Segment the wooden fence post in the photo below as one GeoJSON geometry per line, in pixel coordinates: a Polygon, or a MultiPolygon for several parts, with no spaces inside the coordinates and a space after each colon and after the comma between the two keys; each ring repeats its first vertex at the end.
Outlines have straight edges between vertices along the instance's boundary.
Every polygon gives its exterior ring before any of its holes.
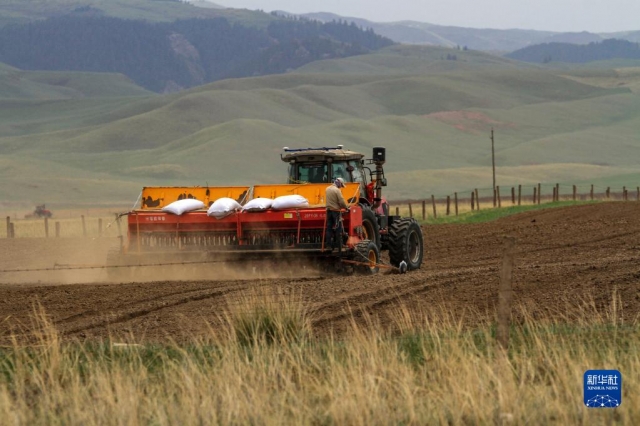
{"type": "Polygon", "coordinates": [[[15,223],[11,222],[10,221],[8,230],[10,237],[8,238],[15,238],[15,223]]]}
{"type": "Polygon", "coordinates": [[[424,199],[422,202],[422,220],[426,220],[426,202],[424,199]]]}
{"type": "MultiPolygon", "coordinates": [[[[471,211],[474,211],[475,209],[475,194],[473,190],[471,193],[471,211]]],[[[639,199],[640,201],[640,198],[639,199]]]]}
{"type": "Polygon", "coordinates": [[[454,195],[455,215],[458,216],[458,196],[456,191],[454,194],[454,195]]]}
{"type": "Polygon", "coordinates": [[[450,214],[450,197],[451,196],[447,195],[446,204],[446,216],[449,216],[450,214]]]}
{"type": "Polygon", "coordinates": [[[478,194],[478,190],[479,189],[475,188],[476,207],[476,210],[480,211],[480,199],[478,194]]]}
{"type": "Polygon", "coordinates": [[[437,219],[437,215],[435,199],[434,195],[431,195],[432,204],[433,208],[433,215],[434,219],[437,219]]]}
{"type": "Polygon", "coordinates": [[[552,198],[552,202],[555,202],[556,200],[556,189],[555,185],[552,189],[553,191],[552,198]]]}
{"type": "Polygon", "coordinates": [[[512,205],[515,205],[516,204],[515,191],[515,187],[512,187],[511,189],[512,205]]]}
{"type": "Polygon", "coordinates": [[[591,184],[590,193],[590,200],[593,201],[594,199],[594,186],[595,185],[591,184]]]}
{"type": "Polygon", "coordinates": [[[500,280],[498,304],[498,318],[497,339],[499,344],[504,350],[508,350],[509,340],[509,334],[511,314],[511,307],[513,295],[512,284],[514,261],[515,238],[511,237],[505,237],[502,258],[502,266],[500,276],[500,280]]]}
{"type": "Polygon", "coordinates": [[[577,193],[577,189],[576,185],[573,185],[573,201],[576,201],[577,193]]]}
{"type": "Polygon", "coordinates": [[[606,199],[610,199],[610,187],[607,187],[606,192],[606,199]]]}
{"type": "Polygon", "coordinates": [[[496,186],[496,190],[495,191],[497,198],[498,207],[501,208],[501,204],[500,187],[498,186],[496,186]]]}
{"type": "Polygon", "coordinates": [[[55,221],[55,236],[56,238],[60,237],[60,222],[55,221]]]}
{"type": "Polygon", "coordinates": [[[400,216],[399,207],[397,207],[395,208],[396,214],[396,216],[400,216]]]}
{"type": "Polygon", "coordinates": [[[497,191],[495,186],[493,189],[493,207],[496,208],[497,206],[497,191]]]}
{"type": "Polygon", "coordinates": [[[410,203],[408,203],[409,211],[409,217],[412,218],[413,218],[412,204],[410,203]]]}
{"type": "Polygon", "coordinates": [[[85,216],[83,214],[81,217],[82,221],[83,237],[86,237],[87,235],[86,224],[85,220],[85,216]]]}
{"type": "Polygon", "coordinates": [[[519,186],[518,184],[518,206],[522,205],[521,204],[522,187],[521,183],[519,186]]]}
{"type": "Polygon", "coordinates": [[[118,235],[120,236],[122,235],[121,228],[120,218],[118,214],[116,212],[115,215],[115,221],[117,225],[118,231],[118,235]]]}
{"type": "Polygon", "coordinates": [[[623,186],[623,201],[627,201],[627,193],[626,186],[623,186]]]}
{"type": "Polygon", "coordinates": [[[6,234],[7,238],[11,238],[11,220],[10,216],[7,216],[6,219],[6,234]]]}
{"type": "Polygon", "coordinates": [[[48,238],[49,236],[49,222],[47,217],[44,218],[44,219],[45,237],[48,238]]]}
{"type": "Polygon", "coordinates": [[[542,196],[541,189],[541,185],[542,184],[538,183],[537,188],[537,194],[538,192],[537,200],[537,204],[540,205],[542,196]]]}

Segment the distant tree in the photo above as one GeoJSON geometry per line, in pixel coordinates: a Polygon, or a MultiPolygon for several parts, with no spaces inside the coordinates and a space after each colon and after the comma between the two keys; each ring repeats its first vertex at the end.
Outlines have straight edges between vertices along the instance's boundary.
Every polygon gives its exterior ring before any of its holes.
{"type": "Polygon", "coordinates": [[[70,15],[27,24],[0,28],[0,61],[26,70],[62,70],[115,72],[124,74],[143,87],[160,92],[169,87],[187,87],[221,79],[285,72],[315,60],[363,54],[393,44],[391,40],[377,35],[370,29],[364,30],[345,21],[326,23],[304,19],[287,18],[274,21],[265,29],[229,23],[225,18],[180,20],[170,23],[153,24],[148,22],[93,16],[93,9],[82,9],[79,15],[70,15]]]}
{"type": "Polygon", "coordinates": [[[526,47],[505,56],[511,58],[529,62],[546,63],[550,62],[553,57],[553,62],[560,62],[581,63],[619,58],[624,59],[640,59],[640,46],[636,43],[631,42],[624,40],[612,39],[608,39],[601,42],[593,42],[586,45],[578,45],[566,43],[548,43],[526,47]]]}

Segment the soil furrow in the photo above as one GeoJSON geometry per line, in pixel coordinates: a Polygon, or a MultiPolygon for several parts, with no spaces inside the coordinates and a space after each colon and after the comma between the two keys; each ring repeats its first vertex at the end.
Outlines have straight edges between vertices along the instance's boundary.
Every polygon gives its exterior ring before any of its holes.
{"type": "MultiPolygon", "coordinates": [[[[6,341],[10,335],[28,332],[35,309],[40,305],[65,337],[101,338],[136,335],[150,341],[179,340],[205,335],[220,324],[220,317],[226,310],[247,310],[246,297],[274,292],[301,299],[311,312],[316,333],[341,332],[347,329],[353,317],[356,321],[377,320],[382,325],[391,324],[401,305],[412,311],[428,311],[433,305],[444,305],[455,315],[465,315],[465,321],[473,323],[493,316],[496,303],[503,235],[516,237],[516,267],[514,271],[514,301],[516,305],[526,305],[537,315],[558,315],[583,300],[593,300],[598,309],[606,309],[615,293],[622,300],[621,314],[625,321],[633,321],[640,312],[640,203],[611,202],[536,211],[504,218],[491,223],[429,226],[423,227],[426,245],[423,267],[406,275],[382,274],[375,276],[327,276],[318,278],[316,271],[291,266],[266,278],[242,267],[210,267],[205,271],[193,268],[197,275],[181,275],[181,280],[173,280],[158,271],[151,271],[146,277],[160,276],[162,281],[110,283],[104,271],[60,272],[53,274],[7,274],[0,276],[0,310],[1,340],[6,341]]],[[[37,267],[42,265],[92,263],[105,260],[109,243],[87,244],[83,239],[0,239],[0,269],[37,267]]]]}

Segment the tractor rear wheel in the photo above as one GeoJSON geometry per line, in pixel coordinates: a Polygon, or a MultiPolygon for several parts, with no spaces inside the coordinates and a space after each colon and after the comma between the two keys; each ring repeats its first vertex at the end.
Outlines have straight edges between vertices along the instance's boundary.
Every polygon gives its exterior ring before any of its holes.
{"type": "Polygon", "coordinates": [[[368,206],[363,204],[359,204],[362,210],[362,217],[363,239],[373,241],[380,251],[381,245],[381,241],[379,229],[379,225],[375,214],[373,210],[368,206]]]}
{"type": "Polygon", "coordinates": [[[408,270],[412,270],[419,269],[423,260],[424,246],[422,232],[416,220],[411,218],[402,218],[393,222],[389,229],[389,251],[390,261],[392,265],[398,267],[402,261],[406,261],[408,270]]]}
{"type": "Polygon", "coordinates": [[[373,241],[367,240],[363,240],[355,246],[355,261],[363,263],[362,265],[357,265],[354,269],[359,273],[365,275],[373,275],[379,273],[380,253],[377,245],[373,241]]]}

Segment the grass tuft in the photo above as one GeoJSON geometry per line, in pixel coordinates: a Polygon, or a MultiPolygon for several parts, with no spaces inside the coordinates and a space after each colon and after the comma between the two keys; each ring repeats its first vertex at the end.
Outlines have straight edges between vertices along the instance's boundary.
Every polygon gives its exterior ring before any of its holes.
{"type": "Polygon", "coordinates": [[[299,297],[284,294],[279,291],[275,294],[264,292],[257,291],[242,296],[234,303],[230,303],[229,311],[226,316],[228,326],[237,343],[243,347],[252,347],[262,345],[284,345],[301,343],[307,340],[311,333],[311,323],[308,311],[299,297]]]}

